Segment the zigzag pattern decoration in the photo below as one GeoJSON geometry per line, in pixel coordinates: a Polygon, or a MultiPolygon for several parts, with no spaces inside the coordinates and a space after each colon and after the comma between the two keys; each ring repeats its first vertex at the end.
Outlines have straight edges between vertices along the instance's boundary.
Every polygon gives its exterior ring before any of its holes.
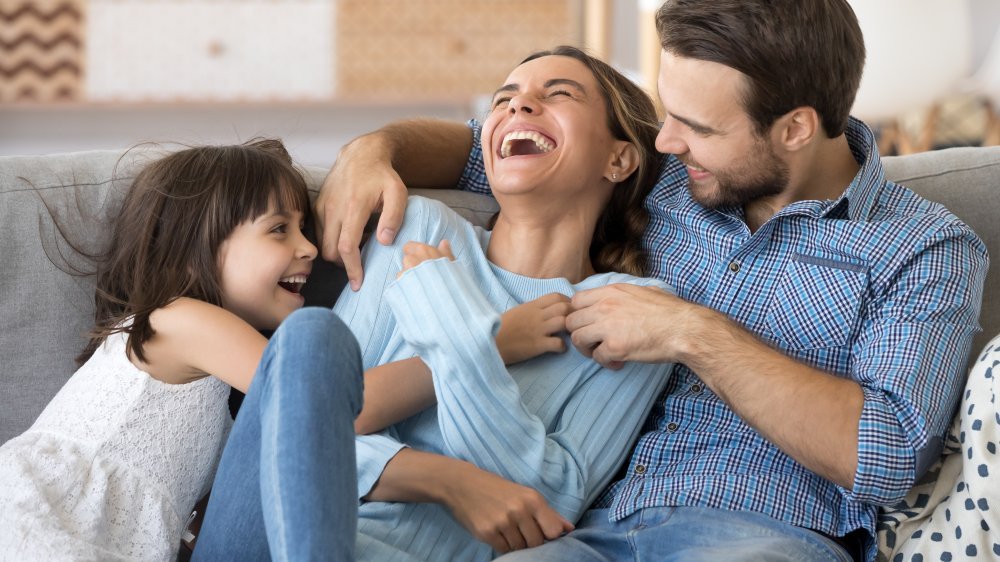
{"type": "Polygon", "coordinates": [[[84,48],[84,0],[0,0],[0,103],[31,102],[75,101],[82,97],[84,48]]]}

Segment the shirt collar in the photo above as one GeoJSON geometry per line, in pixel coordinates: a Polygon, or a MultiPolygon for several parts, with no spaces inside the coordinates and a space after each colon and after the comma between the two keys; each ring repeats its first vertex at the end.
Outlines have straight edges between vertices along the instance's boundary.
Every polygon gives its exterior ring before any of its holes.
{"type": "Polygon", "coordinates": [[[872,214],[886,181],[874,134],[866,124],[850,116],[845,133],[851,151],[860,168],[855,177],[839,199],[832,204],[824,215],[835,217],[846,202],[848,219],[860,221],[866,221],[872,214]]]}

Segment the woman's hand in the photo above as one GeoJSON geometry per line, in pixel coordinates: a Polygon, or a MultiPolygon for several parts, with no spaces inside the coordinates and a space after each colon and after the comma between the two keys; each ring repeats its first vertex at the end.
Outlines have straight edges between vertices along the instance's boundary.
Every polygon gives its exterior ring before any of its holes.
{"type": "Polygon", "coordinates": [[[408,270],[416,266],[425,261],[446,257],[451,260],[455,260],[448,240],[442,240],[437,247],[432,246],[423,243],[411,241],[404,246],[403,251],[402,269],[399,274],[399,277],[408,270]]]}
{"type": "Polygon", "coordinates": [[[502,315],[500,329],[495,339],[497,347],[505,364],[510,365],[532,358],[547,352],[560,353],[566,351],[566,344],[561,336],[566,330],[566,316],[572,311],[569,297],[558,293],[551,293],[512,308],[502,315]]]}
{"type": "Polygon", "coordinates": [[[496,551],[502,553],[538,546],[573,530],[574,526],[548,504],[543,496],[534,489],[512,482],[490,472],[468,465],[461,476],[452,480],[443,502],[458,522],[478,540],[490,545],[496,551]]]}

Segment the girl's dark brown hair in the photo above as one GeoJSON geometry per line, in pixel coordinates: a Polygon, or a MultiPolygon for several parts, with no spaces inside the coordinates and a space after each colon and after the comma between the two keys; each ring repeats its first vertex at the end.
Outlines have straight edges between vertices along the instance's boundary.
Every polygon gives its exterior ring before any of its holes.
{"type": "Polygon", "coordinates": [[[816,110],[828,137],[833,138],[843,134],[860,84],[865,58],[865,48],[861,30],[853,10],[846,0],[667,0],[656,13],[656,25],[662,49],[680,57],[718,63],[739,71],[748,78],[742,106],[753,121],[758,134],[766,133],[777,118],[798,107],[808,106],[816,110]]]}
{"type": "Polygon", "coordinates": [[[560,46],[553,49],[532,53],[521,64],[546,56],[563,56],[575,59],[586,65],[595,78],[605,103],[607,116],[607,125],[615,139],[630,142],[638,150],[639,160],[636,170],[626,179],[615,186],[610,200],[599,219],[590,248],[590,257],[597,272],[618,271],[640,276],[647,274],[646,257],[642,244],[642,237],[650,217],[644,205],[661,165],[662,156],[655,150],[655,140],[659,127],[654,104],[648,94],[633,82],[608,64],[573,46],[560,46]]]}
{"type": "Polygon", "coordinates": [[[294,167],[287,151],[279,140],[255,139],[241,145],[192,147],[172,153],[147,165],[136,177],[124,200],[114,224],[107,251],[97,259],[95,324],[88,345],[76,360],[85,362],[109,335],[120,332],[128,333],[128,351],[144,362],[143,346],[154,334],[149,322],[150,313],[180,297],[189,297],[222,306],[217,256],[220,246],[239,224],[264,214],[272,203],[281,211],[309,211],[309,196],[303,176],[294,167]]]}

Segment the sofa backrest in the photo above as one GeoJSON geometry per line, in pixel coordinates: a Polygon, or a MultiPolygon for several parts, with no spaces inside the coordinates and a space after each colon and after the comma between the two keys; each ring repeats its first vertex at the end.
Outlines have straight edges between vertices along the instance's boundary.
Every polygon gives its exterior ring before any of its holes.
{"type": "MultiPolygon", "coordinates": [[[[137,168],[161,153],[154,150],[136,150],[122,159],[122,151],[99,151],[31,157],[0,157],[0,222],[5,230],[0,239],[0,404],[0,444],[25,430],[75,370],[73,359],[83,347],[93,316],[93,278],[72,273],[73,269],[85,271],[91,266],[67,246],[66,239],[85,252],[97,252],[107,241],[109,225],[137,168]],[[53,215],[64,230],[65,238],[56,230],[53,215]]],[[[992,256],[1000,253],[1000,203],[995,192],[1000,182],[1000,148],[954,149],[886,159],[887,175],[932,200],[940,202],[965,221],[985,240],[992,256]]],[[[304,292],[309,304],[331,305],[345,283],[342,270],[328,263],[318,263],[304,292]]],[[[449,190],[429,190],[420,193],[442,199],[474,222],[483,225],[496,209],[493,199],[449,190]]],[[[978,351],[989,337],[1000,332],[1000,278],[995,267],[990,269],[981,321],[985,331],[977,338],[974,350],[978,351]]],[[[310,188],[315,196],[327,170],[306,167],[310,188]]]]}

